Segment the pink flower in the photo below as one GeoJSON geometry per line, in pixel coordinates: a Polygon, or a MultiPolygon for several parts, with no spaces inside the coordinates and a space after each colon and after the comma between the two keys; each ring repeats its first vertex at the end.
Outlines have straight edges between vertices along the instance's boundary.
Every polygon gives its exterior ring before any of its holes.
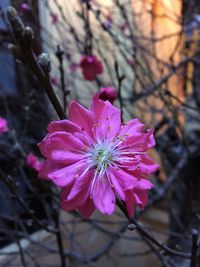
{"type": "Polygon", "coordinates": [[[23,2],[22,4],[21,2],[20,9],[23,13],[24,12],[30,11],[30,7],[26,2],[23,2]]]}
{"type": "Polygon", "coordinates": [[[103,73],[103,67],[101,62],[94,54],[93,56],[83,55],[83,56],[80,62],[80,66],[82,70],[83,75],[86,81],[87,80],[91,81],[95,80],[96,76],[102,73],[103,73]]]}
{"type": "Polygon", "coordinates": [[[31,168],[38,172],[42,169],[44,163],[39,160],[34,154],[30,153],[27,155],[26,161],[27,165],[31,168]]]}
{"type": "Polygon", "coordinates": [[[97,94],[99,98],[100,99],[105,101],[107,100],[111,102],[112,104],[117,97],[117,92],[115,88],[113,87],[104,87],[102,88],[101,88],[98,94],[97,94]]]}
{"type": "Polygon", "coordinates": [[[49,14],[51,15],[51,22],[52,24],[56,24],[59,20],[59,18],[57,14],[53,13],[49,14]]]}
{"type": "Polygon", "coordinates": [[[134,66],[136,62],[135,59],[136,58],[130,58],[128,61],[129,65],[134,66]]]}
{"type": "Polygon", "coordinates": [[[7,120],[3,118],[0,117],[0,134],[3,133],[8,132],[9,128],[8,130],[7,120]]]}
{"type": "Polygon", "coordinates": [[[132,217],[136,206],[143,208],[147,204],[148,198],[147,192],[153,185],[146,177],[150,174],[156,171],[158,167],[147,154],[147,150],[154,146],[155,142],[152,129],[144,131],[145,125],[140,122],[136,119],[131,120],[126,123],[121,123],[120,110],[112,105],[109,101],[103,101],[95,97],[92,102],[91,108],[88,110],[75,101],[71,102],[69,108],[69,120],[53,121],[48,127],[48,134],[39,145],[40,151],[46,158],[44,165],[38,177],[54,182],[57,186],[62,188],[62,208],[66,211],[70,211],[78,209],[84,218],[88,218],[96,209],[105,214],[113,214],[116,204],[116,198],[123,200],[126,204],[129,216],[132,217]]]}
{"type": "Polygon", "coordinates": [[[56,76],[52,76],[50,79],[50,83],[51,81],[52,85],[57,86],[59,85],[59,82],[57,77],[56,76]]]}

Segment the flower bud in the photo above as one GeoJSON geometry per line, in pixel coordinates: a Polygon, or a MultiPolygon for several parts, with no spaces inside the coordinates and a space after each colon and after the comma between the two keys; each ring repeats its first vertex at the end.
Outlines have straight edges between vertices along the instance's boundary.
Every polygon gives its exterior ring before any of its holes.
{"type": "Polygon", "coordinates": [[[51,70],[51,64],[50,59],[48,53],[41,53],[38,58],[38,62],[45,74],[48,76],[51,70]]]}
{"type": "Polygon", "coordinates": [[[8,7],[7,12],[7,17],[13,31],[14,36],[17,42],[21,43],[22,41],[23,43],[24,36],[24,32],[25,30],[24,25],[15,8],[11,7],[8,7]]]}

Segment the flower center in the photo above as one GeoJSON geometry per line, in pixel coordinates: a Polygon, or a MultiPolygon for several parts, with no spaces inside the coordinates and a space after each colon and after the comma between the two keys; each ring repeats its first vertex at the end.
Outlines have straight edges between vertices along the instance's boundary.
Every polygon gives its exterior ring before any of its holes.
{"type": "Polygon", "coordinates": [[[92,158],[92,165],[95,166],[96,166],[97,171],[101,172],[106,170],[108,166],[113,160],[113,152],[109,145],[108,145],[98,144],[93,147],[93,149],[89,152],[89,156],[91,160],[92,158]]]}
{"type": "Polygon", "coordinates": [[[101,149],[100,149],[97,154],[96,159],[97,160],[99,164],[104,163],[108,160],[109,160],[110,157],[111,159],[111,153],[107,150],[108,151],[101,149]]]}

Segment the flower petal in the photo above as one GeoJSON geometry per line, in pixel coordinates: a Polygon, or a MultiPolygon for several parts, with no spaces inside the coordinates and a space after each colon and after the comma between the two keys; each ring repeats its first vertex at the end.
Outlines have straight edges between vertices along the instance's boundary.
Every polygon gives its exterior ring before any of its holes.
{"type": "Polygon", "coordinates": [[[88,194],[90,189],[90,185],[91,179],[92,179],[94,175],[94,171],[92,170],[86,170],[88,169],[84,170],[82,174],[78,177],[77,177],[75,182],[70,193],[67,198],[67,200],[72,200],[78,196],[81,192],[87,192],[87,196],[88,194]]]}
{"type": "Polygon", "coordinates": [[[152,147],[155,146],[155,140],[153,134],[153,129],[149,129],[146,133],[136,133],[126,138],[123,142],[118,145],[119,149],[128,151],[141,152],[145,152],[152,147]]]}
{"type": "Polygon", "coordinates": [[[138,133],[142,133],[144,129],[145,125],[142,123],[137,119],[133,119],[123,124],[122,125],[120,130],[120,134],[118,135],[123,136],[130,136],[134,134],[140,132],[138,133]]]}
{"type": "Polygon", "coordinates": [[[153,188],[153,184],[148,180],[144,178],[140,178],[140,180],[139,178],[135,187],[136,188],[142,190],[149,190],[153,188]]]}
{"type": "Polygon", "coordinates": [[[0,134],[3,133],[7,132],[9,130],[8,127],[7,120],[1,117],[0,118],[0,134]]]}
{"type": "Polygon", "coordinates": [[[92,172],[90,171],[83,174],[78,178],[77,179],[73,185],[70,192],[62,198],[62,208],[67,211],[70,211],[76,209],[80,207],[85,203],[89,196],[89,183],[91,179],[92,172]]]}
{"type": "Polygon", "coordinates": [[[144,209],[145,205],[146,206],[148,202],[148,191],[146,190],[139,190],[135,189],[134,191],[134,195],[135,201],[139,206],[142,209],[144,209]]]}
{"type": "Polygon", "coordinates": [[[112,105],[109,101],[105,101],[105,102],[99,99],[97,98],[99,97],[94,97],[93,100],[92,104],[91,109],[93,116],[94,126],[93,128],[94,134],[97,140],[107,140],[108,142],[113,141],[118,134],[120,129],[121,121],[121,114],[120,110],[112,105]]]}
{"type": "Polygon", "coordinates": [[[78,125],[82,128],[82,130],[87,132],[91,138],[92,137],[93,137],[92,131],[93,123],[91,112],[86,109],[77,102],[76,101],[72,101],[69,106],[69,120],[78,125]]]}
{"type": "Polygon", "coordinates": [[[142,155],[141,157],[141,161],[139,165],[140,167],[141,172],[144,174],[149,175],[157,171],[159,167],[160,166],[156,163],[154,163],[152,159],[147,155],[142,155]]]}
{"type": "Polygon", "coordinates": [[[98,177],[95,183],[92,193],[92,197],[95,207],[104,214],[105,214],[109,215],[113,213],[115,209],[115,204],[116,198],[115,200],[115,195],[107,180],[102,180],[98,177]]]}
{"type": "Polygon", "coordinates": [[[72,134],[79,139],[86,145],[91,145],[91,139],[86,132],[81,129],[81,127],[80,127],[74,123],[68,120],[63,120],[59,121],[54,121],[50,123],[48,127],[48,131],[49,133],[58,132],[62,131],[67,132],[72,134]]]}
{"type": "Polygon", "coordinates": [[[61,163],[55,162],[50,160],[46,160],[42,168],[39,173],[39,177],[43,179],[52,180],[57,186],[62,187],[66,186],[74,182],[76,176],[81,174],[85,167],[85,162],[84,160],[80,161],[77,162],[68,166],[66,166],[61,163]]]}
{"type": "Polygon", "coordinates": [[[48,158],[49,157],[51,157],[51,153],[55,150],[66,151],[70,150],[73,151],[84,151],[85,147],[85,144],[84,144],[77,138],[70,133],[64,132],[55,132],[50,134],[49,134],[43,139],[41,143],[38,144],[40,150],[43,155],[44,156],[48,158]]]}
{"type": "Polygon", "coordinates": [[[123,189],[124,190],[126,190],[134,188],[137,184],[137,178],[132,175],[129,174],[120,168],[111,167],[110,165],[109,170],[109,172],[112,173],[113,176],[115,176],[115,179],[119,182],[123,189]]]}
{"type": "Polygon", "coordinates": [[[81,128],[77,125],[70,121],[65,119],[66,120],[54,121],[49,124],[47,130],[48,128],[48,133],[58,132],[62,131],[67,132],[69,132],[73,134],[76,132],[80,132],[81,130],[81,128]]]}
{"type": "Polygon", "coordinates": [[[53,151],[52,151],[48,158],[48,159],[58,162],[62,162],[64,164],[68,165],[81,160],[85,158],[86,157],[84,153],[80,154],[71,152],[69,151],[55,150],[53,151]]]}
{"type": "Polygon", "coordinates": [[[88,198],[84,204],[80,207],[79,206],[79,211],[81,215],[84,219],[88,219],[93,213],[95,211],[95,207],[92,199],[90,198],[88,198]]]}
{"type": "Polygon", "coordinates": [[[125,199],[124,189],[122,183],[121,185],[120,180],[117,179],[112,173],[112,172],[107,171],[107,175],[109,180],[112,184],[113,188],[118,196],[120,196],[118,197],[124,201],[125,199]]]}
{"type": "Polygon", "coordinates": [[[129,218],[133,218],[133,216],[135,212],[135,203],[134,196],[131,190],[128,190],[125,192],[126,196],[126,200],[125,200],[128,213],[129,217],[129,218]]]}
{"type": "Polygon", "coordinates": [[[120,180],[116,178],[117,177],[113,175],[112,171],[107,171],[107,174],[108,178],[112,184],[113,186],[113,188],[121,200],[122,199],[124,201],[125,201],[125,197],[123,185],[120,180]]]}

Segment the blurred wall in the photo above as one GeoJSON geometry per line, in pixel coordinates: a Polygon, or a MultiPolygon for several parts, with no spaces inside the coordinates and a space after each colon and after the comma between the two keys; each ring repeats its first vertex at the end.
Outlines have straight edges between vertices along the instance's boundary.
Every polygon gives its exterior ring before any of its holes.
{"type": "MultiPolygon", "coordinates": [[[[142,70],[139,66],[137,72],[138,75],[145,85],[142,89],[141,86],[137,81],[136,88],[139,92],[156,84],[172,71],[171,66],[179,64],[183,57],[182,11],[182,1],[178,0],[143,0],[141,1],[132,1],[132,5],[135,16],[134,15],[135,33],[139,36],[137,44],[136,42],[137,52],[136,57],[143,69],[142,70]]],[[[168,110],[164,111],[164,106],[166,109],[166,104],[162,100],[163,94],[163,90],[166,89],[172,94],[182,100],[183,100],[183,94],[184,72],[183,68],[179,68],[177,72],[170,76],[170,78],[164,83],[156,89],[158,98],[154,96],[148,97],[145,101],[147,102],[141,102],[139,105],[145,107],[147,104],[161,111],[156,114],[154,118],[147,111],[142,118],[149,122],[154,121],[161,120],[163,116],[163,111],[167,116],[168,110]]],[[[170,100],[173,105],[178,105],[178,102],[171,98],[170,100]]]]}

